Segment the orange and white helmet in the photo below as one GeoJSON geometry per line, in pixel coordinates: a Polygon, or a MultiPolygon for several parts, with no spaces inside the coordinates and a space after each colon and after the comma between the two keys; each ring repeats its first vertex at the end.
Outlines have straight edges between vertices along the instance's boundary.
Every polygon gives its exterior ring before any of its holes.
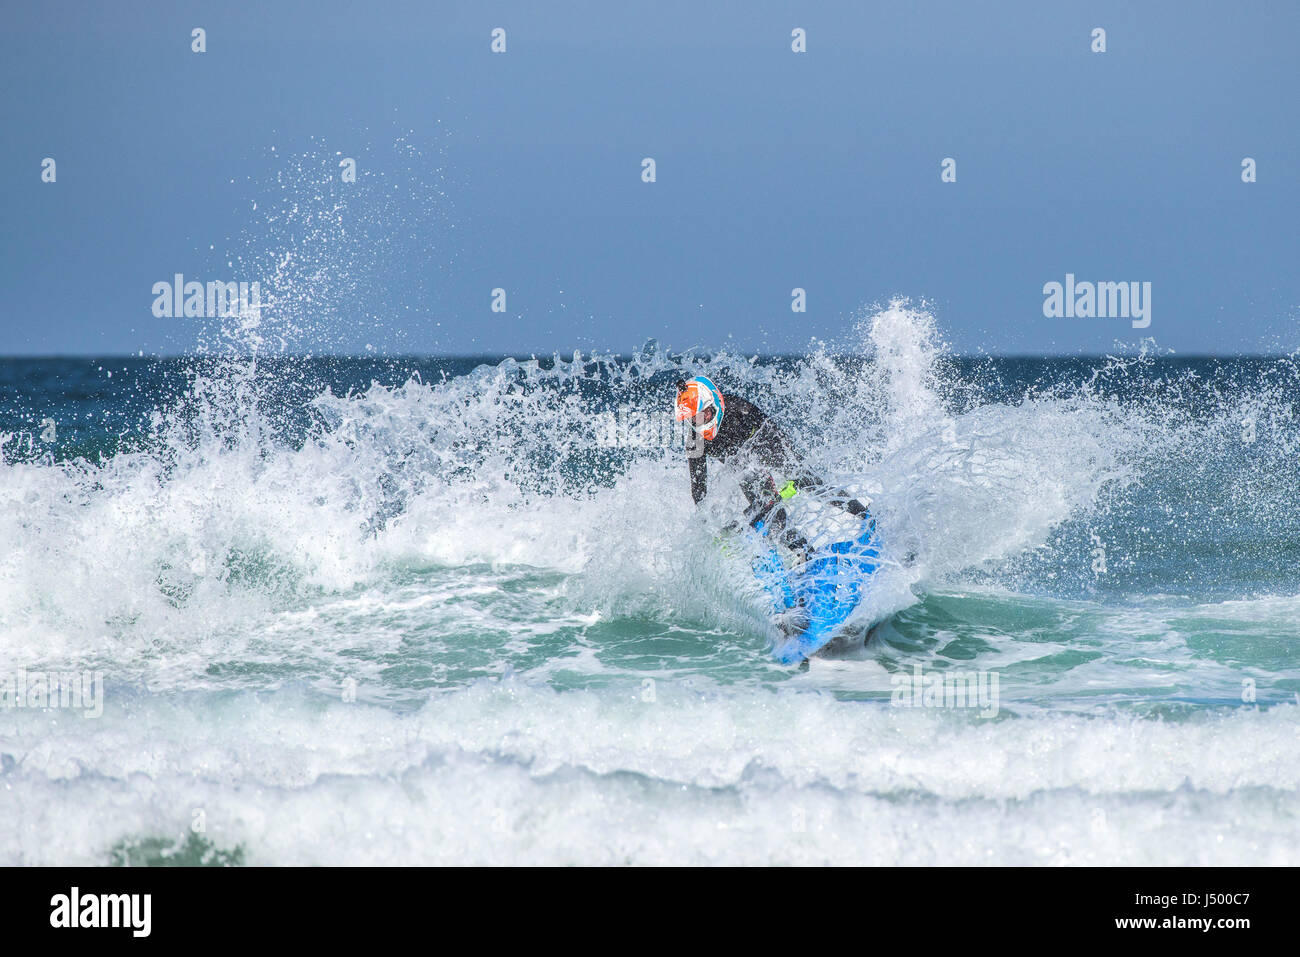
{"type": "Polygon", "coordinates": [[[711,440],[716,436],[724,413],[725,404],[721,394],[708,377],[697,376],[689,380],[678,382],[678,394],[676,400],[676,421],[689,421],[701,438],[711,440]]]}

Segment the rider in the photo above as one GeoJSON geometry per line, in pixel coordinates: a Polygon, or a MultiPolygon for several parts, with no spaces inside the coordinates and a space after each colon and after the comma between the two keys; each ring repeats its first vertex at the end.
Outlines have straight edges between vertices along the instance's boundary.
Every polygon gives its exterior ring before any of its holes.
{"type": "MultiPolygon", "coordinates": [[[[749,504],[744,514],[754,528],[760,525],[792,549],[807,556],[808,542],[796,531],[785,527],[787,515],[782,503],[799,490],[822,486],[822,480],[806,469],[784,433],[762,411],[742,397],[721,393],[708,377],[697,376],[687,381],[677,381],[676,421],[689,421],[698,440],[689,444],[688,457],[692,496],[697,505],[707,494],[707,457],[712,456],[724,464],[739,464],[742,470],[740,486],[749,504]]],[[[829,502],[855,516],[868,515],[867,505],[839,490],[829,502]]]]}

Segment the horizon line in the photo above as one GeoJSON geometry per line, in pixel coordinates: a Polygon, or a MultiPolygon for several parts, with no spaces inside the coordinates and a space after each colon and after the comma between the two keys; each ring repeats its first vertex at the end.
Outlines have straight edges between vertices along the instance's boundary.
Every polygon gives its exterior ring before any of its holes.
{"type": "MultiPolygon", "coordinates": [[[[470,359],[521,360],[563,358],[581,350],[564,350],[513,352],[445,352],[376,354],[372,353],[321,352],[249,353],[213,354],[187,352],[142,354],[118,353],[60,353],[0,354],[0,362],[33,361],[204,360],[358,359],[376,361],[394,361],[439,359],[466,360],[470,359]]],[[[1073,353],[1047,352],[942,352],[937,358],[974,359],[1061,359],[1084,360],[1127,358],[1141,358],[1136,354],[1117,352],[1073,353]]],[[[1283,359],[1295,356],[1297,352],[1236,352],[1232,353],[1180,352],[1172,350],[1149,355],[1154,359],[1283,359]]],[[[736,354],[778,359],[804,359],[810,353],[792,352],[769,353],[744,351],[736,354]]],[[[624,359],[636,356],[637,352],[598,353],[603,358],[609,357],[624,359]]],[[[832,356],[866,356],[870,353],[841,352],[832,356]]],[[[584,357],[589,358],[598,354],[583,352],[584,357]]],[[[700,352],[694,354],[709,356],[717,353],[700,352]]]]}

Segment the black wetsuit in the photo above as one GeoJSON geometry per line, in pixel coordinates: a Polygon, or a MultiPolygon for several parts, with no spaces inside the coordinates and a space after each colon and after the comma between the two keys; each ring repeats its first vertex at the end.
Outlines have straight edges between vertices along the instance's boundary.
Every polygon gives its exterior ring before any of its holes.
{"type": "MultiPolygon", "coordinates": [[[[712,457],[727,465],[740,467],[740,486],[749,504],[745,513],[752,526],[766,521],[766,527],[773,536],[784,535],[785,544],[797,549],[807,548],[804,539],[792,530],[785,530],[786,510],[777,507],[782,500],[778,489],[789,480],[798,489],[820,486],[822,481],[806,469],[785,435],[762,411],[742,397],[723,394],[724,410],[719,428],[713,440],[694,443],[695,452],[703,445],[702,454],[688,454],[692,496],[697,505],[707,495],[707,459],[712,457]]],[[[839,493],[830,503],[857,515],[866,513],[866,507],[845,493],[839,493]]]]}

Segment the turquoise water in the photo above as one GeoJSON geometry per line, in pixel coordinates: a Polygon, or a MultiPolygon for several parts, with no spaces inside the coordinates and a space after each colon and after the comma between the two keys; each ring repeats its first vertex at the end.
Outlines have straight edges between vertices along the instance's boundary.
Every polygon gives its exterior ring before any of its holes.
{"type": "Polygon", "coordinates": [[[1299,599],[1294,361],[1287,359],[961,359],[945,355],[928,315],[896,305],[866,319],[854,349],[782,358],[712,355],[516,359],[8,360],[0,363],[0,644],[6,676],[78,671],[103,675],[102,715],[37,705],[0,708],[0,858],[6,863],[1296,863],[1300,858],[1297,752],[1299,599]],[[741,500],[721,474],[705,508],[693,507],[667,410],[673,379],[702,370],[781,419],[823,475],[872,499],[888,561],[848,639],[803,669],[778,666],[767,652],[774,633],[743,561],[719,552],[714,540],[741,500]],[[960,707],[899,699],[919,667],[922,676],[996,676],[996,700],[960,707]]]}

